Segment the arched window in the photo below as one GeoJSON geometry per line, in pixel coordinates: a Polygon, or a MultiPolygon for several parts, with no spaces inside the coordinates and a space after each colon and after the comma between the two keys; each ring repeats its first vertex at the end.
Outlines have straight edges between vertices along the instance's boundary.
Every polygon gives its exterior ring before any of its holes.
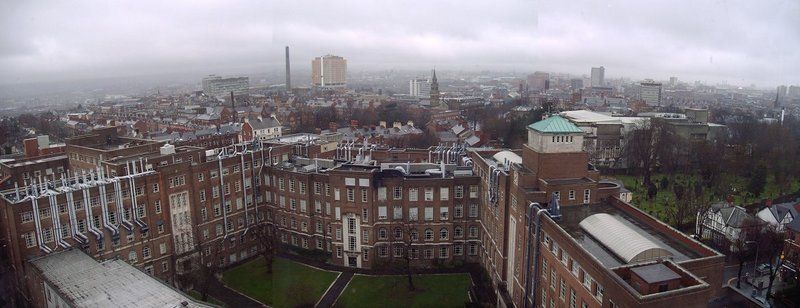
{"type": "Polygon", "coordinates": [[[402,230],[398,227],[394,229],[394,237],[397,239],[401,239],[402,237],[402,230]]]}
{"type": "Polygon", "coordinates": [[[425,239],[426,241],[430,241],[433,240],[433,233],[432,229],[426,229],[425,232],[425,239]]]}
{"type": "Polygon", "coordinates": [[[449,235],[449,233],[447,229],[446,228],[442,228],[440,231],[440,240],[447,240],[449,235]]]}
{"type": "Polygon", "coordinates": [[[463,228],[459,226],[456,226],[454,229],[454,236],[455,238],[459,238],[463,237],[463,228]]]}
{"type": "Polygon", "coordinates": [[[418,239],[418,233],[416,229],[412,229],[410,232],[410,239],[413,241],[417,241],[418,239]]]}

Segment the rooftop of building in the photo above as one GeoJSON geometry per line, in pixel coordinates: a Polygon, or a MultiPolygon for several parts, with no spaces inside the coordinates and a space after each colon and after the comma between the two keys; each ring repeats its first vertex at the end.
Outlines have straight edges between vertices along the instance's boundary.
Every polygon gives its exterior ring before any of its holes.
{"type": "Polygon", "coordinates": [[[568,120],[559,115],[553,115],[545,119],[529,125],[528,124],[528,128],[537,131],[541,133],[560,134],[577,133],[583,133],[583,131],[574,124],[568,120]]]}
{"type": "Polygon", "coordinates": [[[598,204],[575,206],[567,206],[561,207],[562,217],[555,222],[563,229],[584,249],[592,255],[606,268],[613,268],[644,260],[650,257],[655,258],[663,257],[678,262],[704,257],[702,253],[680,242],[671,235],[659,231],[647,222],[632,216],[608,202],[602,202],[598,204]],[[587,224],[592,224],[606,231],[596,232],[581,226],[585,219],[587,224]],[[613,230],[607,230],[613,226],[613,230]],[[603,215],[593,216],[599,214],[603,215]]]}
{"type": "Polygon", "coordinates": [[[194,301],[187,296],[177,291],[128,264],[118,259],[114,259],[98,262],[79,250],[72,249],[53,253],[41,258],[32,261],[33,266],[40,271],[43,278],[49,285],[53,286],[60,295],[74,307],[211,307],[194,301]]]}

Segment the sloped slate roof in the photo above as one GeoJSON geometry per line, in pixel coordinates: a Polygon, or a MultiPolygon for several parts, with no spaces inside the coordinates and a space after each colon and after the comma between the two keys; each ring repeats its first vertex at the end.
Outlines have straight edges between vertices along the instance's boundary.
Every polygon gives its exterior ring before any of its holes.
{"type": "Polygon", "coordinates": [[[568,120],[564,118],[559,115],[554,115],[543,120],[529,125],[528,128],[539,132],[546,133],[562,134],[567,133],[582,133],[583,131],[575,125],[568,120]]]}

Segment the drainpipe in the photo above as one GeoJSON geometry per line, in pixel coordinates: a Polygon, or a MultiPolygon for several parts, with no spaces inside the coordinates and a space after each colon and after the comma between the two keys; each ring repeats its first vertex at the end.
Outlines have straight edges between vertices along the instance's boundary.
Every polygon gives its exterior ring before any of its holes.
{"type": "Polygon", "coordinates": [[[223,171],[222,173],[223,167],[222,160],[224,156],[224,151],[218,155],[218,169],[220,181],[220,186],[221,206],[221,210],[223,214],[224,224],[224,238],[227,238],[228,233],[227,220],[227,212],[225,203],[224,178],[223,171]]]}
{"type": "Polygon", "coordinates": [[[531,202],[528,207],[527,216],[527,229],[526,258],[525,292],[526,296],[523,307],[536,307],[535,302],[536,297],[531,294],[532,290],[536,290],[538,286],[538,279],[539,275],[535,274],[539,271],[540,239],[541,229],[541,214],[549,212],[545,209],[541,208],[540,204],[536,202],[531,202]],[[531,260],[531,254],[532,244],[533,246],[534,253],[533,257],[534,261],[533,277],[531,277],[531,268],[530,264],[531,260]],[[532,240],[531,235],[532,227],[535,227],[533,243],[530,241],[532,240]]]}
{"type": "Polygon", "coordinates": [[[64,239],[62,232],[62,225],[60,221],[60,214],[58,210],[58,207],[56,194],[50,194],[49,199],[51,207],[53,225],[54,227],[54,233],[56,237],[56,243],[63,248],[69,248],[70,246],[64,239]]]}
{"type": "MultiPolygon", "coordinates": [[[[77,222],[77,218],[75,210],[73,192],[71,188],[66,192],[66,199],[69,215],[70,220],[72,227],[72,231],[74,235],[75,239],[83,244],[88,244],[88,238],[84,234],[79,231],[77,222]]],[[[62,176],[62,182],[65,182],[63,175],[62,176]]]]}
{"type": "MultiPolygon", "coordinates": [[[[246,179],[244,165],[244,156],[247,149],[246,144],[245,144],[242,151],[239,156],[240,156],[240,165],[242,177],[242,195],[247,196],[246,188],[247,190],[245,181],[246,179]]],[[[249,221],[248,208],[245,196],[243,201],[244,202],[245,218],[245,224],[246,228],[245,229],[244,234],[246,234],[249,227],[249,221]]],[[[252,184],[252,178],[251,180],[251,186],[252,184]]],[[[252,201],[255,202],[255,200],[252,201]]]]}
{"type": "Polygon", "coordinates": [[[52,252],[52,249],[45,245],[43,237],[42,227],[41,225],[39,212],[37,188],[35,183],[35,179],[32,179],[32,185],[33,193],[31,197],[31,202],[33,210],[33,214],[35,223],[36,231],[37,242],[39,247],[43,252],[48,253],[52,252]]]}
{"type": "MultiPolygon", "coordinates": [[[[82,189],[83,196],[84,202],[84,207],[87,225],[87,230],[96,236],[97,241],[103,241],[103,234],[99,230],[95,228],[93,221],[93,217],[91,211],[90,193],[87,187],[84,185],[82,189]]],[[[85,181],[85,173],[84,175],[84,183],[85,181]]]]}

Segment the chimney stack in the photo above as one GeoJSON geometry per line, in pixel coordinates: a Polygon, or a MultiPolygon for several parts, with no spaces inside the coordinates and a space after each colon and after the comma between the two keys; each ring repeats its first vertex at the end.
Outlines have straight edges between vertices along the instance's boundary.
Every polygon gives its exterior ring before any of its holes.
{"type": "Polygon", "coordinates": [[[289,46],[285,46],[285,56],[286,76],[286,87],[287,91],[291,92],[291,86],[290,67],[289,46]]]}

